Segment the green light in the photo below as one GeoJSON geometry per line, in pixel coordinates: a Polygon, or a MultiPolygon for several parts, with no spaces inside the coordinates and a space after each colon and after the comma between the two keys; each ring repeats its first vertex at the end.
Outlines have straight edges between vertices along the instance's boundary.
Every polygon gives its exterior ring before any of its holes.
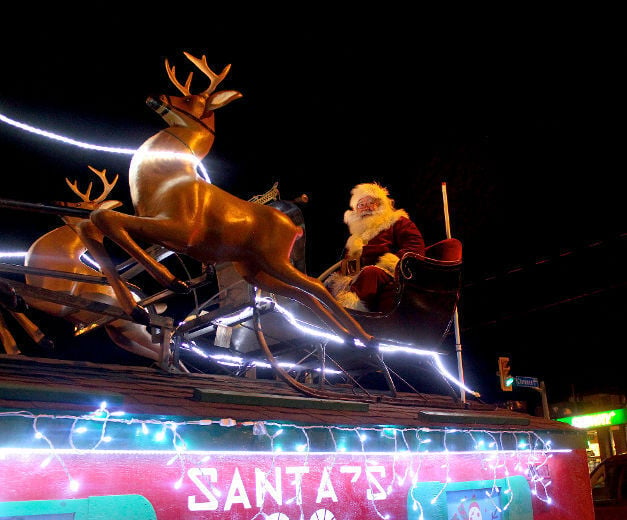
{"type": "Polygon", "coordinates": [[[505,379],[505,384],[507,387],[511,387],[513,385],[514,379],[513,377],[509,377],[505,379]]]}
{"type": "Polygon", "coordinates": [[[583,415],[568,417],[557,419],[558,421],[568,423],[575,427],[583,429],[624,424],[627,423],[627,410],[623,409],[619,409],[583,415]]]}

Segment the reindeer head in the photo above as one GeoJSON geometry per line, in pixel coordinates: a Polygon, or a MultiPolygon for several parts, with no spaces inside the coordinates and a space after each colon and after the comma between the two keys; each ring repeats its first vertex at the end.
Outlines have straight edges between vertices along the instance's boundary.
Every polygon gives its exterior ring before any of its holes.
{"type": "Polygon", "coordinates": [[[122,202],[114,200],[105,200],[108,195],[112,190],[120,176],[116,175],[110,183],[106,177],[106,169],[100,171],[88,165],[91,171],[95,173],[103,182],[103,191],[97,198],[90,199],[93,184],[91,181],[83,194],[79,189],[77,181],[72,182],[67,178],[65,179],[67,184],[74,193],[80,197],[81,202],[59,202],[56,204],[64,206],[92,210],[99,208],[106,208],[111,209],[121,206],[122,202]]]}
{"type": "Polygon", "coordinates": [[[185,56],[202,72],[210,79],[209,88],[197,94],[192,94],[190,88],[194,72],[190,72],[184,86],[176,79],[175,66],[171,66],[166,58],[165,62],[166,70],[171,81],[183,95],[178,97],[166,95],[162,95],[157,99],[150,97],[145,102],[154,110],[171,126],[187,126],[192,121],[199,120],[205,124],[212,123],[214,111],[243,96],[240,92],[232,90],[214,91],[227,75],[230,69],[230,65],[226,66],[220,74],[215,74],[209,67],[204,54],[200,60],[184,51],[185,56]]]}

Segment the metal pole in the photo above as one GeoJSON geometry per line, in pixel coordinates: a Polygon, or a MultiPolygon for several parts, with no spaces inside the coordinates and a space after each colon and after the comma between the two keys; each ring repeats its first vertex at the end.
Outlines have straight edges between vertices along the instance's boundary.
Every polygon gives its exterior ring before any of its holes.
{"type": "Polygon", "coordinates": [[[9,199],[0,199],[0,208],[7,208],[40,213],[61,215],[74,216],[84,218],[89,218],[91,211],[86,209],[60,206],[56,205],[45,204],[11,200],[9,199]]]}
{"type": "Polygon", "coordinates": [[[541,394],[542,405],[544,417],[546,419],[550,419],[550,411],[549,409],[546,388],[544,381],[540,381],[539,384],[539,390],[541,394]]]}
{"type": "MultiPolygon", "coordinates": [[[[455,344],[458,368],[458,378],[463,385],[464,383],[464,377],[462,357],[462,347],[460,337],[458,314],[457,306],[455,306],[454,313],[454,322],[455,344]]],[[[450,222],[448,208],[448,200],[447,195],[446,182],[442,182],[442,190],[444,211],[446,234],[447,238],[451,238],[450,222]]],[[[465,390],[461,387],[461,399],[463,403],[466,403],[466,397],[465,390]]]]}

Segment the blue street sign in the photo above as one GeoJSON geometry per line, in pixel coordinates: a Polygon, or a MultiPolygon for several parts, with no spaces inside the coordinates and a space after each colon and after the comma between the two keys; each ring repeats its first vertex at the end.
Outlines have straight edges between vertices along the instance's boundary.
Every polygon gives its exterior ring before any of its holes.
{"type": "Polygon", "coordinates": [[[539,388],[539,382],[538,378],[533,377],[519,376],[515,376],[513,381],[514,386],[522,387],[539,388]]]}

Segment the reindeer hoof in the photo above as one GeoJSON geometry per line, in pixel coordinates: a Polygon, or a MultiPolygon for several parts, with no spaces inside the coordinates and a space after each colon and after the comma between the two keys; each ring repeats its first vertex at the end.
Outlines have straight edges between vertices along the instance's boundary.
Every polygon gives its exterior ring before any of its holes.
{"type": "Polygon", "coordinates": [[[21,296],[17,295],[16,294],[15,302],[13,308],[14,311],[20,313],[25,313],[29,310],[29,306],[26,302],[21,296]]]}
{"type": "Polygon", "coordinates": [[[369,351],[378,352],[378,342],[374,336],[372,336],[365,342],[361,339],[357,341],[356,338],[348,334],[345,338],[345,342],[349,345],[354,346],[363,351],[369,351]]]}
{"type": "Polygon", "coordinates": [[[56,347],[55,342],[51,339],[47,337],[44,337],[38,341],[37,344],[40,348],[50,353],[52,353],[56,351],[56,347]]]}
{"type": "Polygon", "coordinates": [[[146,325],[146,326],[150,325],[150,315],[147,310],[143,307],[137,305],[130,314],[132,320],[142,325],[146,325]]]}
{"type": "Polygon", "coordinates": [[[14,288],[4,283],[0,283],[0,300],[4,304],[11,310],[19,313],[23,313],[28,310],[28,306],[22,297],[18,295],[14,288]]]}
{"type": "Polygon", "coordinates": [[[379,354],[379,343],[377,339],[373,336],[371,336],[369,340],[365,341],[361,340],[360,341],[363,346],[359,345],[358,347],[362,350],[379,354]]]}
{"type": "Polygon", "coordinates": [[[378,355],[380,354],[379,349],[379,341],[373,336],[366,344],[366,349],[370,351],[374,352],[378,355]]]}
{"type": "Polygon", "coordinates": [[[189,286],[184,282],[180,280],[176,279],[174,281],[169,284],[168,289],[177,294],[188,294],[191,290],[189,286]]]}

